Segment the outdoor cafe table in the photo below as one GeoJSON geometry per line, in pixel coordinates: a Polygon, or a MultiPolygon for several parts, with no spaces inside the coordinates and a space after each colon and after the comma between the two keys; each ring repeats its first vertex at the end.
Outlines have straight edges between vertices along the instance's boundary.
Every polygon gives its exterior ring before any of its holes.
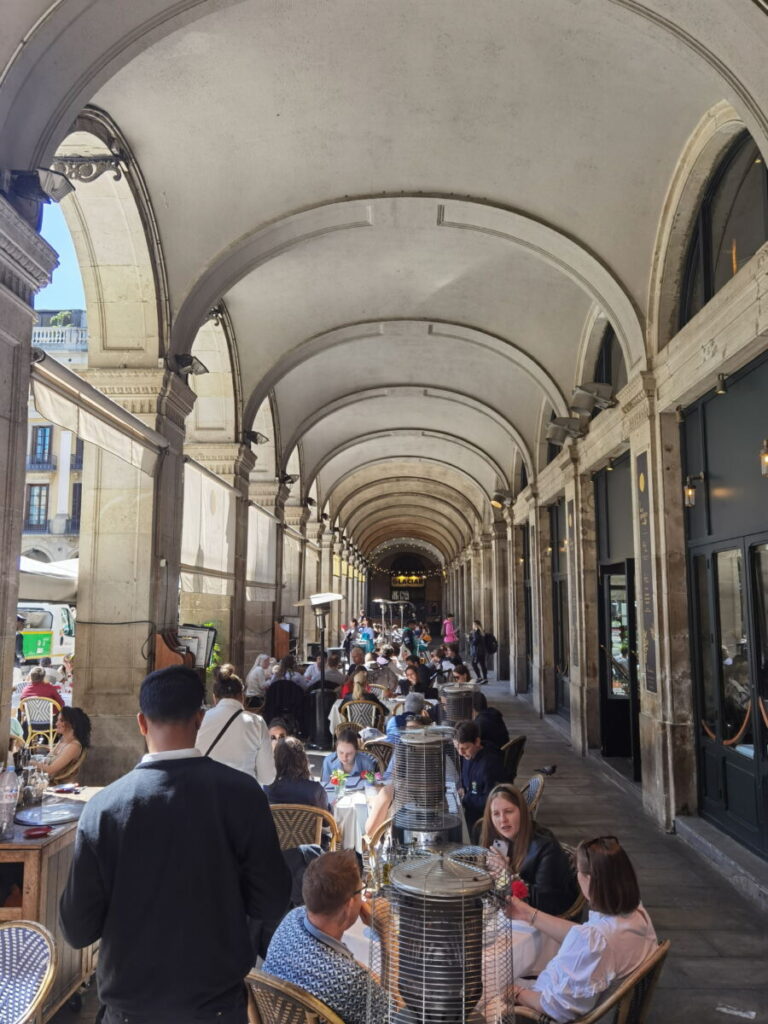
{"type": "Polygon", "coordinates": [[[345,849],[355,849],[357,853],[362,854],[362,837],[365,832],[365,824],[369,814],[369,806],[366,797],[365,787],[361,782],[351,787],[347,784],[346,793],[338,800],[334,801],[338,788],[329,784],[325,788],[332,806],[332,812],[341,832],[342,838],[341,846],[345,849]]]}

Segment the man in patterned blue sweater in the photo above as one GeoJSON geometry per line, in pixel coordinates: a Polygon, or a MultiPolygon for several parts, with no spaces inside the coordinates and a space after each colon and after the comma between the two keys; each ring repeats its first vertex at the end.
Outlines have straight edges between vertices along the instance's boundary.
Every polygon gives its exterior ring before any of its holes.
{"type": "Polygon", "coordinates": [[[281,922],[270,943],[264,969],[267,973],[298,985],[328,1005],[348,1024],[383,1024],[389,1017],[388,996],[378,983],[354,958],[342,941],[343,934],[361,916],[366,924],[370,924],[371,910],[362,900],[362,887],[356,855],[352,849],[325,854],[310,863],[304,875],[302,893],[305,905],[292,910],[281,922]]]}

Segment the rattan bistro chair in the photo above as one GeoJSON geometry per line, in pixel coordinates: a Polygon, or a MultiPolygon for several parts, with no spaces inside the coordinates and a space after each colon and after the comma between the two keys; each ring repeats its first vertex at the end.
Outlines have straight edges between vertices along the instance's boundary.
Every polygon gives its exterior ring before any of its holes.
{"type": "Polygon", "coordinates": [[[53,936],[46,928],[36,922],[18,921],[0,922],[0,1020],[5,1024],[25,1024],[35,1018],[51,987],[56,972],[57,958],[53,936]]]}
{"type": "Polygon", "coordinates": [[[329,851],[334,851],[341,842],[341,834],[339,828],[331,813],[320,808],[301,804],[272,804],[270,807],[277,832],[281,850],[292,849],[304,844],[309,845],[320,845],[323,835],[323,830],[327,828],[330,833],[329,851]]]}
{"type": "Polygon", "coordinates": [[[50,785],[57,785],[69,780],[76,779],[87,755],[87,749],[83,749],[76,760],[63,768],[59,773],[49,778],[50,785]]]}
{"type": "Polygon", "coordinates": [[[260,970],[253,970],[248,974],[246,981],[251,999],[255,1005],[261,1024],[344,1024],[341,1018],[325,1004],[302,988],[289,982],[274,977],[260,970]]]}
{"type": "Polygon", "coordinates": [[[510,740],[502,746],[504,781],[514,784],[521,759],[523,755],[527,739],[526,735],[518,735],[510,740]]]}
{"type": "Polygon", "coordinates": [[[43,697],[29,697],[20,701],[18,711],[21,724],[26,726],[26,739],[28,746],[33,747],[35,738],[43,736],[49,749],[53,748],[55,741],[55,721],[60,709],[59,705],[54,699],[43,697]]]}
{"type": "Polygon", "coordinates": [[[340,709],[340,716],[348,722],[366,727],[372,727],[382,732],[385,719],[385,713],[377,703],[364,699],[347,701],[340,709]]]}
{"type": "Polygon", "coordinates": [[[378,763],[382,773],[386,770],[391,760],[394,750],[394,744],[390,741],[382,739],[372,739],[364,742],[362,746],[363,751],[374,756],[378,763]]]}
{"type": "MultiPolygon", "coordinates": [[[[596,1022],[610,1020],[614,1024],[643,1024],[648,1018],[652,997],[670,947],[670,941],[666,940],[630,975],[621,984],[612,994],[589,1013],[574,1020],[571,1024],[596,1024],[596,1022]]],[[[553,1024],[552,1019],[547,1014],[524,1007],[515,1006],[515,1018],[522,1020],[532,1020],[542,1024],[553,1024]]]]}
{"type": "MultiPolygon", "coordinates": [[[[565,919],[579,923],[582,921],[586,904],[586,900],[581,890],[574,902],[564,913],[559,916],[565,919]]],[[[577,868],[576,851],[574,847],[565,843],[561,843],[562,848],[568,858],[575,878],[577,874],[577,868]]]]}
{"type": "Polygon", "coordinates": [[[531,817],[535,819],[543,793],[545,781],[545,777],[540,772],[532,776],[521,791],[525,798],[531,817]]]}

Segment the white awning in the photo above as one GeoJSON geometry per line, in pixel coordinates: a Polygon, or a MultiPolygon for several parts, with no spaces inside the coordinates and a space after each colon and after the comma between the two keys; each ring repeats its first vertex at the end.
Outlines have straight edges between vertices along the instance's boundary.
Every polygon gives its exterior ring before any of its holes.
{"type": "Polygon", "coordinates": [[[168,441],[163,435],[148,427],[76,374],[39,349],[33,349],[31,376],[34,405],[41,416],[74,433],[80,438],[105,450],[150,475],[154,475],[159,455],[168,448],[168,441]]]}
{"type": "Polygon", "coordinates": [[[19,600],[75,603],[77,591],[79,559],[72,559],[47,563],[21,555],[19,562],[19,600]]]}
{"type": "Polygon", "coordinates": [[[236,490],[190,458],[185,456],[184,473],[184,511],[182,531],[180,587],[183,592],[228,595],[234,591],[234,576],[236,490]]]}

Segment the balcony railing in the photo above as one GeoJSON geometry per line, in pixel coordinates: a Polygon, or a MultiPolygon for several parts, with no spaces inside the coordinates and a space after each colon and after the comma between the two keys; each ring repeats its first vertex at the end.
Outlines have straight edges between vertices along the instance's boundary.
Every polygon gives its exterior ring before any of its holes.
{"type": "Polygon", "coordinates": [[[70,466],[71,470],[75,471],[79,471],[83,469],[83,453],[81,452],[79,453],[73,453],[70,457],[70,466]]]}
{"type": "Polygon", "coordinates": [[[33,328],[32,344],[44,348],[69,349],[86,351],[88,347],[88,332],[87,327],[69,326],[37,326],[33,328]]]}
{"type": "Polygon", "coordinates": [[[76,517],[71,517],[67,519],[65,529],[65,534],[70,535],[77,535],[80,531],[80,516],[76,517]]]}
{"type": "Polygon", "coordinates": [[[46,520],[42,522],[33,522],[25,521],[23,524],[23,533],[28,533],[45,534],[50,533],[50,529],[49,522],[46,520]]]}
{"type": "Polygon", "coordinates": [[[41,458],[34,456],[28,456],[26,463],[27,470],[32,472],[55,471],[57,464],[57,460],[55,455],[50,455],[46,458],[41,458]]]}

